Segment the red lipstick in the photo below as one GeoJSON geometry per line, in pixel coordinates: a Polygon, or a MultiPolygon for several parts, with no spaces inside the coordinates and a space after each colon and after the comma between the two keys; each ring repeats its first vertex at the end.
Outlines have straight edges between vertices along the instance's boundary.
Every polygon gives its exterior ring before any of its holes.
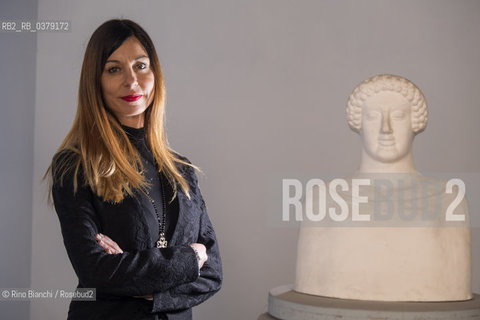
{"type": "Polygon", "coordinates": [[[132,95],[130,95],[122,97],[120,98],[128,102],[133,102],[139,100],[142,96],[143,95],[134,94],[132,95]]]}

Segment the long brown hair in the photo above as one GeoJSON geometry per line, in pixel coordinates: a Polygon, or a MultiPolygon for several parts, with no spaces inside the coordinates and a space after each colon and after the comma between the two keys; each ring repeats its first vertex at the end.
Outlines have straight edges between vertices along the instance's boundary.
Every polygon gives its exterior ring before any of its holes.
{"type": "Polygon", "coordinates": [[[86,49],[81,72],[76,116],[72,127],[60,146],[46,174],[50,178],[50,185],[63,181],[65,174],[74,173],[73,181],[75,193],[78,187],[79,170],[82,169],[83,184],[88,186],[105,201],[120,202],[127,194],[132,195],[134,189],[142,189],[148,185],[141,173],[141,164],[139,154],[130,142],[120,123],[105,103],[102,92],[101,77],[107,59],[129,37],[136,37],[147,52],[154,77],[154,99],[145,112],[145,131],[148,143],[158,164],[159,170],[164,173],[176,192],[178,184],[188,196],[190,194],[188,185],[175,164],[192,165],[181,159],[177,155],[168,145],[164,128],[165,104],[165,86],[157,54],[152,41],[146,32],[135,21],[114,19],[104,23],[92,34],[86,49]],[[66,153],[74,156],[58,156],[66,153]]]}

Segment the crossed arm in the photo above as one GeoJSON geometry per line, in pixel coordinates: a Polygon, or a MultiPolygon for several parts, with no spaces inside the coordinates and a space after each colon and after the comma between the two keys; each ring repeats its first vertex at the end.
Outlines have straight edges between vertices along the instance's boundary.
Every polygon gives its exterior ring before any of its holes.
{"type": "MultiPolygon", "coordinates": [[[[100,233],[96,235],[96,239],[100,246],[104,249],[106,253],[111,254],[118,254],[123,253],[123,250],[119,247],[117,243],[107,236],[100,233]]],[[[198,243],[193,243],[189,245],[195,250],[198,256],[197,259],[200,269],[202,268],[204,263],[208,260],[208,256],[206,251],[206,247],[202,244],[198,243]]]]}
{"type": "MultiPolygon", "coordinates": [[[[111,254],[120,254],[124,252],[118,245],[118,244],[109,237],[98,232],[95,237],[100,246],[104,249],[106,253],[111,254]]],[[[196,252],[197,262],[198,262],[199,270],[203,267],[204,263],[209,259],[207,254],[205,245],[198,243],[193,243],[189,246],[196,252]]],[[[153,300],[153,295],[145,295],[143,296],[133,296],[136,298],[143,298],[149,300],[153,300]]]]}

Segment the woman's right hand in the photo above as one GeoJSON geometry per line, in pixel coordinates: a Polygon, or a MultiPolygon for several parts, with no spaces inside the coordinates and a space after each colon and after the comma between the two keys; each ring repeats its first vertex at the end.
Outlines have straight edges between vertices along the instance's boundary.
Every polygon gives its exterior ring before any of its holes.
{"type": "Polygon", "coordinates": [[[198,243],[193,243],[189,245],[193,248],[197,255],[197,259],[200,270],[208,259],[208,256],[206,252],[206,248],[205,245],[198,243]]]}
{"type": "Polygon", "coordinates": [[[107,236],[100,233],[95,235],[96,239],[100,246],[104,249],[106,253],[111,254],[118,254],[123,253],[123,250],[119,247],[117,243],[107,236]]]}

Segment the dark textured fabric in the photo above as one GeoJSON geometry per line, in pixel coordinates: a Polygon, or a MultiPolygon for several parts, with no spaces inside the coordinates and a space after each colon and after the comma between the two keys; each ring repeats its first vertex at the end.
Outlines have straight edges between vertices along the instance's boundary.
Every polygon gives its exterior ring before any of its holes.
{"type": "MultiPolygon", "coordinates": [[[[162,189],[164,190],[167,213],[166,225],[165,230],[166,238],[169,242],[172,237],[178,218],[178,200],[176,197],[172,200],[174,190],[163,174],[159,174],[156,162],[146,140],[144,128],[134,128],[122,126],[134,147],[136,147],[139,152],[143,166],[143,174],[152,186],[149,189],[150,197],[155,201],[158,213],[162,220],[163,210],[163,202],[162,189]],[[161,185],[163,183],[163,189],[161,185]]],[[[145,210],[145,217],[151,238],[150,242],[153,247],[159,238],[159,224],[153,205],[150,211],[145,210]]],[[[146,197],[142,193],[140,196],[146,197]]]]}
{"type": "MultiPolygon", "coordinates": [[[[69,310],[68,319],[191,319],[191,308],[207,299],[220,289],[222,278],[221,262],[216,237],[206,211],[206,207],[199,189],[194,169],[188,166],[179,166],[180,171],[190,186],[190,200],[180,188],[177,193],[178,209],[178,219],[167,248],[157,249],[154,245],[154,240],[158,239],[158,234],[152,234],[152,229],[147,217],[155,213],[149,200],[139,191],[132,197],[127,197],[119,204],[106,202],[94,194],[89,187],[80,186],[74,195],[73,189],[73,174],[66,175],[62,183],[53,184],[52,194],[68,256],[79,279],[78,288],[96,288],[97,296],[96,301],[72,301],[69,310]],[[97,242],[94,235],[100,232],[115,240],[125,253],[114,255],[108,255],[97,242]],[[208,260],[199,273],[195,254],[189,244],[194,242],[203,243],[207,248],[208,260]],[[133,296],[153,295],[153,302],[133,296]]],[[[69,151],[58,154],[53,163],[54,168],[61,158],[70,157],[69,151]]],[[[79,182],[84,181],[80,171],[79,182]]]]}

